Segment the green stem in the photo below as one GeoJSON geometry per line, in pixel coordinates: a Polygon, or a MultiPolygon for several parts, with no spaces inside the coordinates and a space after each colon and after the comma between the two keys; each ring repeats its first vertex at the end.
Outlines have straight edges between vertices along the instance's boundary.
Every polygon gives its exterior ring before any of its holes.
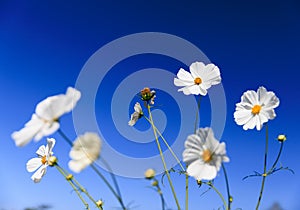
{"type": "Polygon", "coordinates": [[[271,173],[275,168],[278,162],[282,152],[283,148],[283,146],[284,142],[281,142],[281,144],[279,152],[275,161],[274,164],[273,164],[271,169],[269,170],[267,174],[271,173]]]}
{"type": "Polygon", "coordinates": [[[168,170],[166,164],[162,151],[160,144],[158,140],[157,132],[156,131],[153,120],[151,112],[150,107],[151,106],[147,105],[148,112],[149,114],[150,122],[152,126],[153,130],[157,145],[160,155],[163,165],[164,169],[168,179],[172,192],[174,198],[178,209],[179,210],[181,209],[178,201],[174,187],[168,170]]]}
{"type": "Polygon", "coordinates": [[[232,209],[231,208],[232,197],[230,193],[229,187],[229,183],[227,173],[224,165],[222,162],[222,168],[224,173],[226,185],[227,190],[228,202],[228,210],[232,209]]]}
{"type": "Polygon", "coordinates": [[[204,184],[206,184],[212,188],[219,196],[221,199],[226,210],[229,210],[225,200],[221,193],[216,189],[218,188],[215,188],[213,184],[211,182],[207,183],[204,182],[204,184]]]}
{"type": "MultiPolygon", "coordinates": [[[[167,147],[168,149],[171,153],[181,168],[183,172],[184,170],[185,172],[185,170],[179,159],[176,155],[172,149],[169,145],[168,143],[161,133],[155,125],[153,125],[156,131],[163,141],[167,147]]],[[[151,123],[150,119],[145,116],[144,116],[147,121],[151,124],[151,123]]]]}
{"type": "Polygon", "coordinates": [[[261,188],[258,200],[256,207],[256,210],[258,210],[258,208],[259,208],[262,197],[262,196],[264,189],[265,182],[267,174],[266,175],[267,165],[267,161],[268,145],[268,124],[266,124],[266,143],[265,148],[264,163],[264,170],[263,177],[262,181],[261,188]]]}
{"type": "MultiPolygon", "coordinates": [[[[111,191],[116,198],[120,204],[123,210],[126,210],[126,208],[123,202],[118,185],[118,183],[117,183],[114,175],[111,171],[111,169],[106,162],[105,163],[102,157],[102,161],[110,171],[109,172],[117,189],[119,193],[116,192],[105,177],[102,174],[95,166],[92,162],[91,167],[95,172],[103,181],[111,191]]],[[[67,143],[72,147],[73,145],[72,141],[69,139],[61,129],[59,129],[58,132],[67,143]]]]}
{"type": "Polygon", "coordinates": [[[54,165],[56,168],[64,177],[72,187],[78,196],[85,206],[86,209],[88,210],[90,209],[88,204],[81,195],[79,191],[72,181],[71,180],[67,178],[67,176],[65,172],[58,164],[54,164],[54,165]]]}
{"type": "Polygon", "coordinates": [[[197,108],[198,107],[196,114],[194,128],[194,132],[196,135],[197,128],[199,127],[198,118],[199,120],[200,108],[201,100],[202,98],[200,94],[197,104],[197,108]]]}
{"type": "Polygon", "coordinates": [[[185,210],[188,210],[188,203],[189,191],[188,190],[189,186],[189,182],[187,181],[189,181],[188,177],[189,179],[188,173],[187,175],[187,171],[185,174],[185,210]]]}

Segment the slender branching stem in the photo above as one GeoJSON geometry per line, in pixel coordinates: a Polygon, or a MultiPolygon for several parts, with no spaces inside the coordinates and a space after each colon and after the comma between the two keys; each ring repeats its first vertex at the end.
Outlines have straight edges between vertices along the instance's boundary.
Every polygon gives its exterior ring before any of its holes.
{"type": "Polygon", "coordinates": [[[228,207],[228,205],[227,205],[225,200],[223,196],[215,186],[214,188],[214,185],[210,182],[206,183],[205,181],[204,184],[206,184],[212,188],[218,195],[221,199],[223,203],[225,209],[228,210],[229,210],[228,207]]]}
{"type": "Polygon", "coordinates": [[[281,142],[281,144],[279,152],[276,159],[273,164],[272,167],[268,172],[268,173],[272,173],[272,172],[275,168],[278,162],[282,152],[283,148],[283,146],[284,142],[281,142]]]}
{"type": "MultiPolygon", "coordinates": [[[[118,184],[115,178],[115,175],[113,174],[111,169],[106,162],[105,163],[102,157],[102,161],[110,171],[109,172],[112,178],[117,190],[117,193],[105,177],[97,168],[92,162],[91,167],[95,172],[103,181],[107,186],[116,198],[120,204],[123,210],[127,210],[123,202],[120,192],[118,184]]],[[[59,129],[58,132],[62,137],[71,147],[73,146],[73,142],[69,139],[61,129],[59,129]]]]}
{"type": "Polygon", "coordinates": [[[71,180],[67,178],[67,174],[65,172],[58,164],[54,164],[54,165],[56,168],[64,177],[72,187],[80,199],[83,203],[84,205],[87,210],[91,210],[90,209],[88,204],[81,195],[80,191],[78,189],[75,185],[71,180]]]}
{"type": "Polygon", "coordinates": [[[267,162],[268,146],[268,124],[266,124],[266,140],[265,147],[264,164],[264,171],[262,177],[263,175],[262,181],[261,188],[258,200],[256,207],[256,210],[260,209],[259,208],[263,193],[264,189],[265,182],[267,175],[266,170],[267,172],[267,162]]]}
{"type": "Polygon", "coordinates": [[[231,208],[232,197],[230,193],[229,184],[227,173],[225,167],[223,163],[222,162],[222,167],[224,174],[226,185],[228,199],[227,203],[228,201],[228,210],[232,209],[231,208]]]}
{"type": "Polygon", "coordinates": [[[150,122],[153,130],[157,145],[160,155],[163,165],[164,169],[168,179],[169,185],[170,183],[171,190],[177,206],[178,210],[180,210],[181,209],[178,201],[174,187],[168,170],[167,167],[163,154],[160,144],[158,140],[158,137],[157,132],[155,128],[151,112],[150,107],[150,105],[147,105],[147,107],[149,115],[150,122]]]}

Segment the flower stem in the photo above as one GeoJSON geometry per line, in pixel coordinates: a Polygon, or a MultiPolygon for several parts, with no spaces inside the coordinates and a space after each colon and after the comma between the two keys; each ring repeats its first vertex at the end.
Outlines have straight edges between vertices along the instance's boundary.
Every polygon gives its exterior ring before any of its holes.
{"type": "Polygon", "coordinates": [[[204,182],[204,184],[206,184],[212,188],[219,196],[221,199],[226,210],[229,210],[225,200],[221,193],[216,189],[218,188],[215,188],[213,184],[211,182],[207,183],[204,182]]]}
{"type": "Polygon", "coordinates": [[[189,184],[189,178],[188,180],[189,177],[186,171],[185,176],[185,210],[188,210],[188,204],[189,190],[188,192],[189,184]]]}
{"type": "Polygon", "coordinates": [[[78,196],[85,206],[86,209],[89,210],[90,210],[88,203],[87,203],[81,195],[79,191],[72,181],[69,179],[67,179],[67,176],[65,172],[58,164],[54,164],[54,165],[56,168],[64,177],[69,183],[72,187],[78,196]]]}
{"type": "Polygon", "coordinates": [[[266,172],[267,168],[267,161],[268,145],[268,124],[266,124],[266,143],[265,148],[264,163],[264,170],[263,177],[262,181],[261,188],[258,200],[256,207],[256,210],[258,210],[262,197],[262,193],[263,195],[265,181],[267,176],[266,172]]]}
{"type": "Polygon", "coordinates": [[[151,125],[153,129],[154,134],[156,141],[158,149],[160,154],[164,169],[168,179],[172,192],[174,198],[178,209],[179,210],[181,209],[178,201],[174,187],[168,170],[166,164],[162,151],[160,144],[158,140],[157,132],[156,131],[152,116],[150,108],[150,105],[147,105],[147,107],[149,115],[151,125]]]}
{"type": "Polygon", "coordinates": [[[201,94],[198,99],[197,106],[198,108],[196,114],[194,128],[194,133],[196,134],[197,129],[199,126],[198,120],[199,120],[200,111],[201,99],[202,99],[201,94]]]}
{"type": "Polygon", "coordinates": [[[227,173],[224,165],[222,162],[222,168],[224,173],[226,185],[227,190],[228,202],[228,210],[232,209],[231,208],[232,197],[230,193],[229,187],[229,183],[227,173]]]}
{"type": "MultiPolygon", "coordinates": [[[[118,192],[118,193],[116,192],[108,181],[101,172],[97,169],[93,163],[92,162],[91,167],[95,172],[103,181],[111,191],[116,198],[120,204],[123,210],[126,210],[126,208],[123,202],[120,192],[119,187],[114,174],[113,174],[111,169],[107,163],[107,161],[106,163],[102,157],[102,161],[106,166],[109,170],[109,172],[111,176],[116,188],[118,192]]],[[[61,129],[59,129],[58,132],[67,143],[72,147],[73,145],[72,141],[69,139],[61,129]]]]}
{"type": "MultiPolygon", "coordinates": [[[[163,141],[167,147],[168,149],[171,153],[179,165],[184,172],[185,170],[179,159],[176,155],[172,149],[169,145],[168,143],[161,133],[155,125],[153,125],[156,131],[163,141]]],[[[144,116],[147,121],[151,124],[151,123],[150,119],[145,116],[144,116]]]]}
{"type": "Polygon", "coordinates": [[[275,161],[274,164],[273,164],[271,169],[269,170],[267,174],[272,173],[272,172],[275,168],[278,162],[282,152],[283,148],[283,146],[284,142],[281,142],[281,144],[279,152],[275,161]]]}

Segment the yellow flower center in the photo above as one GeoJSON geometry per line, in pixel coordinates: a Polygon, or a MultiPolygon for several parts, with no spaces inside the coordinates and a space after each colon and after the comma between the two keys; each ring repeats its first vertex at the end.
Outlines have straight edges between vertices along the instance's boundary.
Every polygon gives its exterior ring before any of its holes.
{"type": "Polygon", "coordinates": [[[209,163],[212,159],[212,154],[210,150],[207,149],[203,151],[202,158],[205,163],[209,163]]]}
{"type": "Polygon", "coordinates": [[[255,114],[253,115],[259,114],[261,110],[261,106],[259,105],[254,105],[252,108],[252,114],[255,114]]]}
{"type": "Polygon", "coordinates": [[[41,159],[42,164],[45,165],[47,162],[46,156],[44,155],[41,159]]]}
{"type": "Polygon", "coordinates": [[[201,84],[202,83],[202,79],[199,77],[198,77],[194,79],[194,83],[197,85],[201,84]]]}

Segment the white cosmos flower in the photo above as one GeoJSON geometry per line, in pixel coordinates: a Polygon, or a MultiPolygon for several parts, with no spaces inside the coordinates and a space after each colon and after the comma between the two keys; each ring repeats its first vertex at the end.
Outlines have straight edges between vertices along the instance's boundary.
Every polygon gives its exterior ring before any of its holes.
{"type": "Polygon", "coordinates": [[[236,104],[236,110],[234,116],[235,122],[239,125],[243,125],[244,130],[252,129],[256,126],[256,130],[261,130],[263,124],[270,120],[275,118],[276,116],[274,109],[279,106],[279,100],[276,96],[273,91],[268,91],[263,87],[259,87],[257,92],[251,90],[247,91],[243,94],[241,98],[241,102],[236,104]]]}
{"type": "Polygon", "coordinates": [[[49,159],[53,154],[52,150],[55,144],[55,139],[51,138],[48,138],[47,140],[47,144],[45,147],[44,145],[40,146],[36,153],[38,156],[37,158],[33,158],[28,161],[26,165],[26,168],[28,172],[32,172],[35,171],[35,172],[31,177],[32,180],[36,183],[40,182],[42,178],[45,175],[46,171],[47,166],[48,168],[49,163],[49,159]]]}
{"type": "Polygon", "coordinates": [[[24,128],[18,131],[13,132],[12,136],[17,146],[23,146],[30,142],[33,138],[37,141],[41,139],[42,137],[47,136],[53,133],[58,130],[60,125],[58,121],[61,116],[66,113],[71,111],[75,106],[77,102],[81,97],[81,93],[77,90],[73,88],[69,87],[67,90],[66,94],[61,94],[49,97],[42,101],[36,106],[35,113],[32,115],[31,120],[26,123],[24,128]]]}
{"type": "Polygon", "coordinates": [[[139,118],[140,119],[143,115],[143,112],[140,104],[137,102],[134,107],[135,112],[132,115],[131,113],[131,118],[129,122],[128,121],[128,125],[132,126],[135,125],[135,124],[139,118]]]}
{"type": "Polygon", "coordinates": [[[199,95],[199,94],[204,96],[207,94],[207,90],[213,85],[219,84],[221,81],[220,72],[218,67],[213,64],[209,64],[205,65],[204,63],[200,62],[195,62],[190,65],[190,73],[181,68],[177,74],[178,78],[174,78],[174,84],[177,86],[182,86],[184,87],[180,89],[177,91],[182,91],[186,95],[194,94],[195,95],[199,95]]]}
{"type": "Polygon", "coordinates": [[[187,171],[188,175],[193,177],[197,180],[201,180],[203,179],[207,180],[211,180],[216,177],[217,173],[220,169],[222,162],[229,162],[229,158],[226,155],[226,146],[224,142],[220,143],[219,141],[215,139],[213,132],[211,128],[199,128],[195,134],[189,135],[185,143],[185,149],[183,153],[183,160],[187,165],[187,171]]]}
{"type": "Polygon", "coordinates": [[[102,142],[99,136],[95,133],[90,132],[86,132],[85,134],[80,136],[74,141],[73,146],[69,154],[69,155],[71,159],[68,164],[70,169],[75,172],[78,173],[80,172],[95,161],[99,156],[102,144],[102,142]]]}

